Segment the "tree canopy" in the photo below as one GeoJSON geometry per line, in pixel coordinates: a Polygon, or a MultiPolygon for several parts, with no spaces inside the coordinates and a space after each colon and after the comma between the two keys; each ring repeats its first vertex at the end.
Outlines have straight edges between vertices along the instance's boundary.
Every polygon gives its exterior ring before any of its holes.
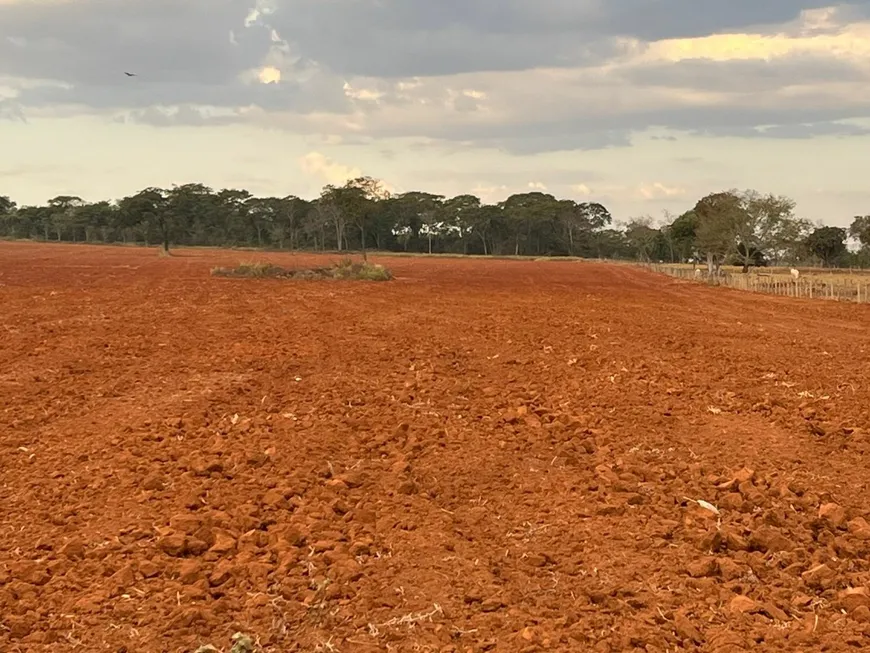
{"type": "Polygon", "coordinates": [[[360,176],[341,185],[326,185],[318,197],[310,200],[294,196],[258,197],[243,189],[214,189],[197,182],[162,188],[150,187],[114,201],[88,202],[77,196],[59,195],[43,205],[19,205],[8,196],[0,196],[0,237],[79,242],[130,243],[157,245],[167,250],[172,246],[240,246],[313,251],[384,250],[433,253],[620,258],[668,262],[704,261],[712,270],[723,264],[741,265],[743,269],[770,264],[862,265],[870,262],[870,215],[856,216],[848,230],[814,225],[796,214],[796,203],[788,197],[734,189],[707,194],[682,214],[657,221],[648,216],[634,217],[617,224],[607,207],[597,202],[579,202],[536,191],[515,194],[492,205],[469,193],[451,197],[420,191],[391,194],[380,180],[360,176]],[[850,253],[845,245],[848,236],[858,243],[861,251],[850,253]]]}

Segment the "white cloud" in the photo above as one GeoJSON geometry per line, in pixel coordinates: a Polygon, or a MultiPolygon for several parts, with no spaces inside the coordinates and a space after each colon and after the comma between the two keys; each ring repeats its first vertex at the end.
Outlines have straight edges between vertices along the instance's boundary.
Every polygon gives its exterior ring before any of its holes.
{"type": "Polygon", "coordinates": [[[362,176],[362,172],[360,168],[341,164],[334,161],[320,152],[313,151],[307,153],[299,159],[299,163],[302,170],[307,174],[320,179],[326,184],[341,185],[351,179],[362,176]]]}
{"type": "Polygon", "coordinates": [[[258,72],[258,78],[260,82],[264,84],[279,83],[282,78],[282,74],[280,70],[273,66],[265,66],[258,72]]]}
{"type": "Polygon", "coordinates": [[[386,94],[375,89],[359,88],[354,88],[350,83],[345,82],[343,86],[343,90],[346,96],[355,100],[377,103],[386,94]]]}
{"type": "Polygon", "coordinates": [[[489,203],[493,203],[504,200],[510,193],[507,185],[487,185],[479,183],[472,188],[471,192],[481,198],[482,201],[489,203]]]}
{"type": "Polygon", "coordinates": [[[659,182],[653,182],[649,183],[643,183],[638,186],[637,191],[643,199],[650,200],[655,200],[676,198],[685,196],[687,193],[686,189],[678,186],[669,186],[659,182]]]}

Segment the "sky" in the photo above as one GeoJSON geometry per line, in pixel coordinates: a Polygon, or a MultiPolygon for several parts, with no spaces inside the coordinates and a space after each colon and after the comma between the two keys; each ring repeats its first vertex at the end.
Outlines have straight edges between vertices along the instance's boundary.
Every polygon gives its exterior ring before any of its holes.
{"type": "Polygon", "coordinates": [[[490,203],[514,193],[536,191],[606,205],[618,220],[683,213],[705,194],[737,187],[795,198],[800,217],[846,227],[855,215],[870,213],[866,168],[870,159],[870,0],[841,4],[810,0],[285,0],[0,0],[0,193],[26,205],[69,193],[90,201],[123,197],[145,187],[200,182],[216,188],[245,188],[258,195],[316,197],[323,185],[366,174],[383,180],[393,192],[423,190],[449,196],[471,192],[490,203]]]}

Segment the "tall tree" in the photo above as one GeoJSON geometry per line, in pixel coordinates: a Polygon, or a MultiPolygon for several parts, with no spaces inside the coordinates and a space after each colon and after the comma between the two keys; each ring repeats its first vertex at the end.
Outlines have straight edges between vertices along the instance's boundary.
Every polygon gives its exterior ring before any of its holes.
{"type": "Polygon", "coordinates": [[[560,204],[553,195],[536,191],[527,193],[513,194],[499,205],[505,217],[514,245],[514,255],[526,254],[532,251],[540,253],[540,235],[546,230],[552,230],[560,211],[560,204]]]}
{"type": "Polygon", "coordinates": [[[428,250],[431,254],[432,240],[439,235],[442,221],[446,219],[443,211],[445,196],[415,191],[401,194],[396,197],[395,232],[404,243],[406,248],[422,236],[425,236],[428,250]]]}
{"type": "Polygon", "coordinates": [[[745,273],[761,257],[781,243],[789,225],[793,222],[795,203],[791,198],[769,194],[763,195],[752,189],[735,194],[739,205],[738,218],[736,222],[737,251],[745,273]]]}
{"type": "Polygon", "coordinates": [[[77,209],[78,217],[78,221],[83,227],[86,241],[90,242],[97,239],[98,235],[102,241],[108,241],[110,232],[114,227],[117,210],[117,206],[108,201],[104,200],[95,203],[87,204],[77,209]]]}
{"type": "Polygon", "coordinates": [[[737,235],[739,227],[746,219],[744,208],[736,191],[726,191],[707,195],[697,202],[692,211],[696,217],[695,242],[699,254],[706,257],[709,276],[714,275],[725,260],[737,253],[737,235]]]}
{"type": "Polygon", "coordinates": [[[12,212],[16,209],[16,203],[9,197],[0,195],[0,215],[5,215],[12,212]]]}
{"type": "Polygon", "coordinates": [[[321,194],[320,200],[330,213],[337,227],[337,233],[339,240],[339,249],[341,249],[341,230],[338,225],[352,224],[357,227],[360,238],[361,252],[364,260],[367,260],[367,243],[366,238],[370,223],[375,211],[375,203],[389,198],[389,194],[384,187],[382,182],[371,177],[364,176],[350,180],[340,187],[329,185],[325,186],[321,194]]]}
{"type": "Polygon", "coordinates": [[[865,215],[863,216],[855,216],[849,228],[849,235],[860,243],[862,250],[870,250],[870,215],[865,215]]]}
{"type": "Polygon", "coordinates": [[[481,202],[478,197],[468,194],[462,194],[444,201],[442,213],[447,224],[453,228],[460,241],[463,254],[467,254],[475,214],[480,210],[481,202]]]}
{"type": "Polygon", "coordinates": [[[84,227],[79,218],[78,210],[86,204],[79,196],[62,195],[49,199],[48,204],[51,224],[57,235],[57,240],[61,241],[65,233],[70,235],[72,241],[76,242],[78,230],[84,227]]]}
{"type": "Polygon", "coordinates": [[[160,239],[162,252],[168,254],[170,250],[170,244],[177,232],[178,227],[177,216],[171,212],[167,191],[153,187],[149,187],[131,196],[123,198],[119,203],[119,208],[127,217],[128,223],[138,225],[144,228],[147,242],[149,232],[156,230],[160,239]]]}
{"type": "Polygon", "coordinates": [[[698,224],[698,219],[694,211],[690,210],[682,214],[673,221],[668,227],[669,235],[673,243],[675,251],[679,260],[684,263],[687,259],[696,257],[696,232],[698,224]]]}
{"type": "Polygon", "coordinates": [[[636,253],[638,259],[645,262],[649,262],[657,240],[660,235],[659,230],[652,226],[652,219],[645,215],[644,217],[634,218],[627,223],[625,229],[625,236],[630,246],[636,253]]]}
{"type": "MultiPolygon", "coordinates": [[[[236,230],[231,207],[223,204],[210,187],[200,183],[188,183],[174,186],[163,193],[165,208],[159,216],[152,219],[162,234],[171,235],[173,240],[184,242],[202,239],[219,223],[224,229],[223,238],[224,243],[234,242],[233,235],[236,230]]],[[[168,252],[168,243],[164,238],[164,252],[168,252]]]]}
{"type": "Polygon", "coordinates": [[[823,267],[832,267],[847,253],[846,240],[847,234],[845,229],[837,227],[827,226],[822,226],[817,228],[811,233],[807,239],[807,245],[809,250],[822,261],[823,267]]]}
{"type": "Polygon", "coordinates": [[[571,199],[558,201],[557,218],[561,240],[561,250],[571,256],[591,253],[593,246],[594,232],[611,223],[612,218],[609,212],[601,205],[597,203],[576,203],[571,199]]]}
{"type": "Polygon", "coordinates": [[[8,196],[0,196],[0,236],[10,236],[14,238],[18,237],[18,232],[21,225],[16,210],[17,206],[15,202],[11,200],[8,196]]]}

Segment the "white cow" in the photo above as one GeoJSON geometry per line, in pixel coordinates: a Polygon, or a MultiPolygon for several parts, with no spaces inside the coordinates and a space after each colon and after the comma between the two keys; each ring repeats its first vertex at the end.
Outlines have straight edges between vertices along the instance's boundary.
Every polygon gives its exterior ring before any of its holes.
{"type": "Polygon", "coordinates": [[[792,268],[791,267],[790,272],[791,275],[794,280],[798,280],[799,279],[800,273],[798,269],[792,268]]]}

